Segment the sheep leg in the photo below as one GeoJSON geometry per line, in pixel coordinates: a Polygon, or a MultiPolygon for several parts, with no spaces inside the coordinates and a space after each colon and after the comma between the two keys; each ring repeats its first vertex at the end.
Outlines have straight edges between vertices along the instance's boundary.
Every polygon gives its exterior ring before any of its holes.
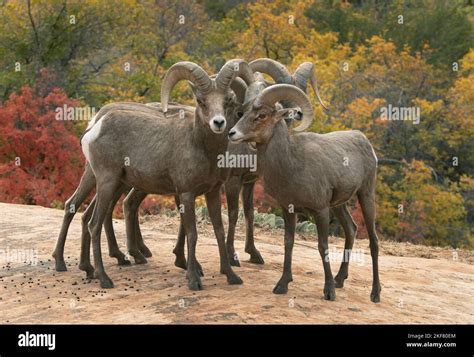
{"type": "MultiPolygon", "coordinates": [[[[175,266],[179,267],[185,270],[187,269],[187,265],[186,260],[184,253],[184,248],[186,236],[182,220],[180,220],[180,224],[178,234],[177,243],[173,251],[173,252],[176,256],[175,262],[175,266]]],[[[203,278],[204,274],[202,268],[196,257],[196,262],[199,275],[203,278]]]]}
{"type": "Polygon", "coordinates": [[[378,238],[375,229],[375,193],[374,184],[370,188],[358,192],[358,197],[361,207],[365,223],[369,237],[369,242],[373,268],[373,284],[370,296],[371,301],[375,303],[380,302],[380,297],[381,287],[379,279],[378,264],[378,254],[379,250],[378,243],[378,238]]]}
{"type": "Polygon", "coordinates": [[[176,244],[173,250],[173,252],[176,256],[175,261],[175,266],[176,266],[185,270],[187,269],[187,265],[186,258],[184,252],[185,242],[186,236],[183,223],[181,217],[177,240],[176,244]]]}
{"type": "Polygon", "coordinates": [[[141,231],[139,223],[139,211],[137,210],[135,218],[135,238],[137,241],[138,246],[141,253],[147,258],[152,257],[152,254],[149,248],[145,245],[143,237],[141,233],[141,231]]]}
{"type": "Polygon", "coordinates": [[[184,227],[188,242],[188,251],[187,272],[188,286],[190,290],[202,290],[202,284],[197,267],[197,263],[195,253],[196,249],[197,237],[195,210],[195,195],[192,193],[182,193],[179,198],[182,209],[180,210],[181,214],[181,218],[184,227]]]}
{"type": "Polygon", "coordinates": [[[344,284],[344,280],[348,278],[348,271],[350,255],[352,250],[357,230],[357,226],[354,222],[349,212],[346,204],[344,204],[339,206],[333,207],[333,211],[343,228],[345,237],[345,241],[343,259],[338,273],[335,277],[335,284],[336,288],[342,288],[344,284]]]}
{"type": "Polygon", "coordinates": [[[114,195],[120,186],[120,182],[117,178],[118,175],[106,175],[102,177],[98,175],[97,178],[97,184],[96,203],[93,210],[92,217],[88,224],[89,231],[92,239],[92,245],[93,249],[95,270],[93,275],[99,279],[101,288],[113,288],[113,281],[107,276],[103,264],[100,241],[100,237],[103,223],[109,206],[114,197],[114,195]]]}
{"type": "Polygon", "coordinates": [[[250,262],[256,264],[264,264],[264,260],[259,251],[255,247],[253,230],[254,226],[254,219],[253,194],[254,190],[255,182],[243,184],[242,198],[243,196],[243,205],[246,224],[246,235],[245,252],[250,254],[250,262]]]}
{"type": "MultiPolygon", "coordinates": [[[[134,234],[133,236],[136,241],[136,243],[140,252],[141,252],[144,257],[149,258],[147,257],[152,257],[152,254],[148,247],[145,245],[141,231],[139,223],[139,203],[136,209],[134,220],[134,234]]],[[[125,208],[128,210],[129,208],[130,207],[125,208]]]]}
{"type": "Polygon", "coordinates": [[[136,228],[138,209],[141,203],[147,195],[147,193],[132,188],[132,189],[126,197],[123,203],[126,228],[127,242],[127,248],[129,253],[134,259],[136,264],[143,264],[147,263],[147,260],[140,250],[135,234],[136,232],[136,228]]]}
{"type": "Polygon", "coordinates": [[[336,296],[335,289],[335,284],[331,270],[330,265],[328,251],[329,222],[329,208],[328,208],[315,212],[314,216],[315,218],[318,234],[318,248],[323,264],[324,271],[325,275],[324,296],[324,300],[335,300],[336,296]]]}
{"type": "Polygon", "coordinates": [[[85,170],[82,176],[78,187],[71,197],[66,201],[65,205],[63,221],[55,249],[52,255],[55,260],[55,267],[56,271],[67,271],[66,265],[64,259],[64,248],[69,227],[72,220],[78,210],[91,191],[95,188],[95,177],[90,166],[86,164],[85,170]]]}
{"type": "MultiPolygon", "coordinates": [[[[184,250],[186,236],[184,226],[181,217],[176,246],[173,250],[173,252],[176,256],[175,262],[175,266],[176,266],[185,270],[187,269],[187,265],[184,250]]],[[[201,277],[204,276],[201,264],[196,259],[198,271],[201,277]]],[[[176,207],[177,205],[178,209],[180,205],[178,196],[175,196],[176,207]]]]}
{"type": "Polygon", "coordinates": [[[108,246],[109,252],[109,256],[117,259],[119,265],[130,265],[130,261],[126,259],[125,254],[121,252],[118,246],[116,238],[113,227],[113,212],[116,205],[121,196],[125,189],[125,185],[121,185],[114,195],[113,199],[108,208],[106,216],[104,222],[104,229],[107,239],[108,246]]]}
{"type": "Polygon", "coordinates": [[[286,294],[288,291],[288,284],[293,281],[292,274],[292,253],[294,244],[294,240],[296,224],[296,213],[290,213],[287,209],[283,208],[283,217],[285,222],[284,245],[285,250],[283,274],[277,284],[273,290],[273,294],[286,294]]]}
{"type": "Polygon", "coordinates": [[[241,178],[236,176],[231,178],[226,182],[225,187],[226,197],[228,209],[228,213],[229,221],[227,238],[226,243],[227,252],[231,266],[236,266],[240,267],[239,258],[235,251],[234,244],[235,231],[238,218],[239,208],[239,195],[241,188],[241,178]]]}
{"type": "Polygon", "coordinates": [[[221,210],[220,191],[220,187],[217,188],[205,194],[205,196],[210,218],[212,223],[217,240],[220,257],[220,272],[226,275],[229,284],[241,284],[243,282],[237,274],[233,271],[228,258],[225,241],[225,233],[222,221],[221,210]]]}
{"type": "Polygon", "coordinates": [[[81,246],[80,258],[79,269],[86,272],[87,278],[92,279],[94,278],[94,268],[90,261],[90,251],[91,237],[88,228],[88,222],[90,221],[96,202],[96,195],[90,203],[87,208],[84,212],[81,219],[82,223],[82,227],[81,246]]]}
{"type": "Polygon", "coordinates": [[[177,240],[175,247],[172,252],[176,255],[175,262],[175,266],[179,267],[185,270],[187,269],[186,257],[185,256],[184,251],[186,235],[183,223],[183,219],[180,208],[180,201],[179,196],[175,195],[175,203],[177,208],[180,213],[180,223],[177,240]]]}

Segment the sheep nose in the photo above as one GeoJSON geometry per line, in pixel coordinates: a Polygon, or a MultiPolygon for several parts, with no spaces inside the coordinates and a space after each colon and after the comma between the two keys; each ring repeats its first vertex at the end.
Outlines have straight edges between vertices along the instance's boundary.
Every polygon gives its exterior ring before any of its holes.
{"type": "Polygon", "coordinates": [[[236,130],[234,129],[232,129],[229,133],[228,135],[229,137],[230,138],[236,134],[236,130]]]}
{"type": "Polygon", "coordinates": [[[225,123],[225,119],[223,118],[215,118],[213,121],[214,125],[218,128],[220,129],[225,123]]]}

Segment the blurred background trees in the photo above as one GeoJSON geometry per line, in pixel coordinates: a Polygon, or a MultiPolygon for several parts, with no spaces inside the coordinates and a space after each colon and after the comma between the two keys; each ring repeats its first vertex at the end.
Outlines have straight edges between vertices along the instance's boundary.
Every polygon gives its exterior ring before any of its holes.
{"type": "MultiPolygon", "coordinates": [[[[353,0],[252,1],[164,0],[24,0],[3,0],[0,5],[0,201],[56,206],[71,194],[84,167],[78,139],[87,122],[55,121],[54,109],[65,105],[87,105],[98,109],[106,103],[123,100],[144,102],[159,101],[161,79],[167,68],[180,59],[195,61],[214,74],[227,59],[269,57],[284,63],[292,71],[303,61],[315,62],[322,97],[330,106],[330,116],[325,116],[315,100],[316,119],[311,130],[319,132],[348,129],[360,129],[369,137],[380,160],[378,180],[378,229],[388,239],[438,245],[473,246],[474,194],[474,168],[473,111],[474,93],[473,6],[466,0],[441,1],[433,0],[353,0]],[[389,121],[381,119],[381,108],[388,105],[420,108],[420,124],[406,121],[389,121]],[[24,159],[19,167],[14,161],[17,157],[24,159]]],[[[255,198],[259,211],[279,212],[259,186],[255,198]]],[[[192,95],[184,83],[176,89],[173,97],[183,103],[192,103],[192,95]]],[[[154,205],[172,206],[172,201],[153,198],[145,204],[147,212],[156,212],[154,205]]],[[[352,210],[359,225],[363,225],[359,206],[352,210]]]]}

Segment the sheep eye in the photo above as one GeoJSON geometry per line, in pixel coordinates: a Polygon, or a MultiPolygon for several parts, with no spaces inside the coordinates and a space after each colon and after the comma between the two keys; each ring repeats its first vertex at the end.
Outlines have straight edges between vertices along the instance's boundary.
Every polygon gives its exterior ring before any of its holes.
{"type": "Polygon", "coordinates": [[[266,114],[264,113],[262,113],[258,115],[256,119],[261,120],[261,119],[265,119],[266,118],[266,114]]]}
{"type": "Polygon", "coordinates": [[[198,105],[204,108],[206,108],[206,105],[202,100],[198,99],[197,100],[198,105]]]}
{"type": "Polygon", "coordinates": [[[237,117],[240,118],[243,116],[243,112],[239,111],[237,113],[237,117]]]}

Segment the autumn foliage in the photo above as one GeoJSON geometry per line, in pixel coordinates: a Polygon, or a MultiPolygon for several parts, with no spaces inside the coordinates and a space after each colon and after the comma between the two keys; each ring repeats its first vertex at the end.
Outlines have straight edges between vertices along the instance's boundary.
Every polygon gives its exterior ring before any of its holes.
{"type": "Polygon", "coordinates": [[[24,86],[18,94],[13,93],[0,109],[0,121],[2,129],[0,133],[0,195],[0,201],[6,202],[52,206],[66,199],[74,190],[78,183],[83,170],[83,160],[78,138],[75,134],[71,122],[55,120],[55,109],[66,104],[72,106],[76,105],[78,101],[70,100],[60,88],[54,88],[44,97],[28,86],[24,86]]]}

